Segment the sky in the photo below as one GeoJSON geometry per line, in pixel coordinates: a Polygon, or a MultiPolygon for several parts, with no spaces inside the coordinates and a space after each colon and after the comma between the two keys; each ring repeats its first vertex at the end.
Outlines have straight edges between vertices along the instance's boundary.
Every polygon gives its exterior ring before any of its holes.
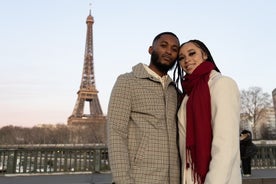
{"type": "Polygon", "coordinates": [[[204,42],[210,50],[217,65],[223,74],[232,77],[237,83],[240,90],[246,90],[253,86],[262,88],[264,92],[271,94],[276,85],[275,71],[276,67],[275,55],[276,51],[276,0],[235,0],[227,1],[213,0],[207,1],[169,0],[141,0],[137,1],[121,0],[22,0],[7,1],[1,0],[0,6],[0,127],[8,125],[30,127],[40,124],[67,124],[67,119],[72,113],[80,86],[84,56],[86,36],[86,20],[90,9],[95,22],[93,26],[94,66],[96,85],[101,106],[104,114],[106,115],[110,93],[118,75],[131,71],[132,67],[138,63],[149,64],[148,48],[151,44],[154,37],[161,32],[166,31],[174,32],[182,43],[191,39],[198,39],[204,42]]]}

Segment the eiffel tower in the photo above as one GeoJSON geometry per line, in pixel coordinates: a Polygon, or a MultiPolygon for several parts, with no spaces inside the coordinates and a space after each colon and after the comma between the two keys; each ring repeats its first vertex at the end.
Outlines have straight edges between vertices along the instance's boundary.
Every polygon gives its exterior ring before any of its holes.
{"type": "MultiPolygon", "coordinates": [[[[87,28],[86,40],[84,60],[83,70],[80,88],[78,92],[78,96],[72,115],[68,118],[67,125],[85,125],[98,124],[95,127],[99,128],[104,131],[104,129],[106,122],[106,118],[103,114],[98,97],[98,92],[96,88],[95,81],[93,55],[94,57],[93,50],[93,27],[94,19],[91,15],[91,9],[89,15],[86,20],[87,28]],[[88,105],[89,109],[88,113],[84,114],[85,105],[88,105]]],[[[97,131],[99,130],[94,130],[97,131]]]]}

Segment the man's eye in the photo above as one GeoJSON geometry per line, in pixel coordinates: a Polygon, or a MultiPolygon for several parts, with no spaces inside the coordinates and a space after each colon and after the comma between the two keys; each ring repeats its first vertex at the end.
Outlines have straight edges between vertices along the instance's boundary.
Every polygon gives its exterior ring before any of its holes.
{"type": "Polygon", "coordinates": [[[175,52],[178,52],[178,49],[176,48],[171,49],[175,52]]]}

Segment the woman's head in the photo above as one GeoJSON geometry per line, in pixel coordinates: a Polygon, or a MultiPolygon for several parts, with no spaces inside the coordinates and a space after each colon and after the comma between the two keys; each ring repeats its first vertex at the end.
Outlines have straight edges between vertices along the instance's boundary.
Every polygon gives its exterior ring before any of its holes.
{"type": "Polygon", "coordinates": [[[179,50],[178,61],[181,67],[184,71],[185,73],[190,74],[198,67],[201,63],[206,61],[211,62],[215,65],[215,70],[219,71],[215,64],[212,56],[209,50],[204,43],[198,40],[191,40],[187,42],[186,42],[181,45],[179,50]]]}
{"type": "Polygon", "coordinates": [[[189,40],[189,41],[182,44],[180,46],[178,57],[178,61],[176,67],[174,71],[174,78],[178,86],[179,79],[183,78],[185,73],[187,74],[191,74],[195,69],[199,65],[203,62],[207,61],[208,62],[212,62],[215,66],[214,70],[218,71],[216,72],[220,72],[220,71],[217,67],[209,50],[204,43],[199,40],[189,40]]]}

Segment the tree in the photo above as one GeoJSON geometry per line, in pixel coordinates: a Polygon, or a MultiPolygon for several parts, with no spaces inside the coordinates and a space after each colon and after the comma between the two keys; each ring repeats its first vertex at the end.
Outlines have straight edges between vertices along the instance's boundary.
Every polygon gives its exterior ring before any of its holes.
{"type": "Polygon", "coordinates": [[[269,94],[262,91],[263,90],[259,87],[251,87],[247,90],[242,90],[241,93],[241,115],[243,120],[251,123],[253,133],[253,137],[256,138],[256,132],[257,132],[256,128],[260,123],[266,119],[267,113],[268,108],[271,107],[271,103],[272,101],[269,94]]]}
{"type": "Polygon", "coordinates": [[[49,124],[42,124],[35,126],[31,128],[14,126],[11,125],[0,128],[0,145],[11,144],[71,144],[69,143],[76,144],[101,143],[106,143],[106,134],[105,132],[106,128],[106,124],[98,123],[90,123],[92,124],[81,125],[77,125],[69,126],[62,124],[55,124],[57,125],[49,124]]]}
{"type": "Polygon", "coordinates": [[[3,144],[3,145],[8,144],[16,144],[16,140],[15,127],[11,125],[7,126],[5,126],[1,128],[0,133],[1,137],[0,135],[0,145],[3,144]]]}

